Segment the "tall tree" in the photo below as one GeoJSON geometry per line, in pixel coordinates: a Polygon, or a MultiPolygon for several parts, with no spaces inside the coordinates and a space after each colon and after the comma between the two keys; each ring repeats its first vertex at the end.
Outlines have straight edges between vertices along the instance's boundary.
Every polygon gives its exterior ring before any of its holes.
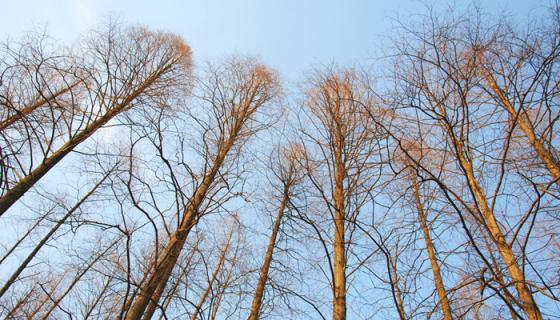
{"type": "MultiPolygon", "coordinates": [[[[2,215],[37,182],[80,144],[113,119],[126,111],[148,103],[152,99],[159,99],[163,96],[174,94],[188,79],[191,66],[190,48],[176,35],[149,31],[143,28],[131,28],[124,30],[112,25],[106,32],[100,32],[87,41],[77,62],[76,73],[85,78],[78,87],[72,82],[48,97],[42,98],[49,106],[45,113],[54,115],[49,121],[36,124],[39,128],[24,136],[21,142],[12,135],[19,135],[8,130],[1,131],[2,150],[9,150],[2,162],[8,164],[3,172],[5,181],[0,199],[0,215],[2,215]],[[54,99],[58,95],[68,96],[68,99],[54,99]],[[33,150],[35,143],[39,145],[39,152],[33,150]],[[23,146],[28,146],[29,150],[22,151],[23,146]]],[[[16,112],[24,121],[30,116],[16,112]]],[[[39,91],[31,95],[45,95],[39,91]]],[[[17,77],[6,80],[17,81],[17,77]]],[[[63,79],[58,82],[66,83],[63,79]]]]}
{"type": "MultiPolygon", "coordinates": [[[[517,246],[519,233],[528,216],[534,216],[533,205],[527,207],[513,230],[500,222],[500,217],[507,217],[511,226],[513,213],[503,212],[501,200],[505,191],[520,199],[525,196],[522,191],[506,183],[506,179],[516,180],[516,171],[508,171],[509,164],[517,161],[510,150],[514,144],[514,124],[505,118],[499,108],[487,103],[486,90],[480,86],[485,82],[479,77],[481,63],[479,54],[472,49],[474,43],[484,42],[483,35],[492,34],[493,28],[487,29],[489,33],[484,32],[479,22],[482,16],[475,13],[469,19],[455,21],[453,14],[443,17],[436,17],[433,13],[422,22],[424,28],[406,29],[406,42],[398,42],[395,78],[396,88],[394,95],[402,100],[393,105],[406,124],[396,139],[398,145],[422,172],[437,183],[461,219],[466,235],[487,269],[494,273],[493,279],[501,283],[494,291],[514,314],[518,306],[529,319],[541,319],[542,315],[536,302],[524,268],[527,256],[520,253],[526,245],[517,246]],[[410,133],[419,134],[430,149],[444,149],[444,156],[439,159],[429,158],[438,163],[430,163],[425,159],[418,159],[403,141],[410,133]],[[468,27],[473,23],[480,27],[474,30],[468,27]],[[518,296],[514,296],[509,290],[512,286],[518,296]],[[467,211],[471,217],[464,218],[467,211]]],[[[542,196],[537,194],[529,201],[540,202],[542,196]]],[[[530,237],[532,230],[528,228],[525,235],[526,239],[530,237]]]]}
{"type": "Polygon", "coordinates": [[[346,310],[348,250],[351,246],[354,224],[368,198],[369,194],[379,177],[375,175],[379,169],[379,144],[382,139],[374,123],[364,111],[363,105],[372,106],[374,99],[369,93],[367,80],[352,69],[337,71],[327,69],[311,78],[306,90],[303,111],[306,115],[305,122],[306,126],[300,130],[302,143],[308,155],[305,166],[308,177],[324,205],[325,214],[332,225],[332,234],[326,238],[332,240],[332,258],[330,252],[325,252],[328,259],[332,284],[332,293],[333,319],[346,319],[346,310]]]}
{"type": "Polygon", "coordinates": [[[280,147],[274,151],[278,153],[273,155],[271,169],[277,181],[280,201],[278,205],[278,211],[273,226],[262,265],[258,281],[253,298],[250,314],[248,320],[255,320],[259,319],[265,287],[268,280],[270,267],[273,260],[274,248],[275,250],[278,234],[282,224],[284,215],[290,204],[290,200],[293,196],[294,188],[302,179],[302,169],[299,164],[303,151],[301,146],[296,143],[286,147],[280,147]]]}
{"type": "Polygon", "coordinates": [[[193,191],[181,216],[178,227],[173,233],[163,251],[158,257],[153,269],[127,313],[126,318],[131,319],[150,318],[152,314],[145,314],[146,309],[150,303],[158,303],[162,292],[169,280],[172,271],[180,255],[188,235],[193,227],[204,214],[204,207],[223,182],[227,183],[224,179],[227,174],[228,165],[235,161],[238,150],[245,141],[256,132],[258,125],[255,121],[261,108],[265,107],[278,95],[278,83],[275,75],[263,65],[250,60],[231,60],[222,67],[211,70],[206,81],[200,82],[201,92],[200,97],[207,107],[210,118],[199,122],[203,126],[204,134],[203,150],[201,151],[204,156],[204,171],[202,178],[193,191]]]}

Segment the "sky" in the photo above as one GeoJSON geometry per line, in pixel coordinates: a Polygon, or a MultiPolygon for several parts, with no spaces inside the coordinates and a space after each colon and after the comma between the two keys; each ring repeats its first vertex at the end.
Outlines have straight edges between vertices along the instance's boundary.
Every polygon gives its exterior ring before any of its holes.
{"type": "MultiPolygon", "coordinates": [[[[312,67],[335,63],[341,65],[364,65],[380,56],[382,45],[389,37],[397,19],[405,22],[423,9],[425,3],[434,3],[427,0],[423,2],[412,0],[256,0],[161,0],[157,1],[135,0],[2,0],[0,13],[0,41],[17,39],[27,31],[46,30],[49,35],[65,43],[73,43],[89,30],[115,17],[127,24],[140,24],[156,29],[178,33],[188,42],[193,51],[195,63],[199,65],[207,61],[213,61],[233,55],[247,55],[257,57],[280,72],[283,79],[294,80],[312,67]]],[[[509,0],[490,0],[477,3],[492,13],[504,12],[522,20],[531,11],[547,5],[551,1],[509,0]]],[[[439,4],[463,4],[468,1],[457,0],[453,2],[438,1],[439,4]]]]}

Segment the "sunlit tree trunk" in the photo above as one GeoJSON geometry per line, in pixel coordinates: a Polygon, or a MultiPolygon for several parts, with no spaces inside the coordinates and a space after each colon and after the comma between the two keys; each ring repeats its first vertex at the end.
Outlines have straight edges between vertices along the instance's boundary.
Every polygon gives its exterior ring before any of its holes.
{"type": "Polygon", "coordinates": [[[449,301],[447,297],[447,292],[444,285],[439,264],[437,260],[436,254],[430,233],[430,229],[427,222],[427,219],[423,204],[420,195],[420,187],[416,177],[411,175],[415,202],[423,234],[424,239],[430,262],[435,284],[439,299],[439,305],[441,305],[443,315],[445,320],[452,320],[453,318],[449,301]]]}
{"type": "Polygon", "coordinates": [[[333,320],[341,320],[346,319],[346,255],[345,232],[345,199],[343,182],[346,176],[343,159],[343,146],[342,137],[338,136],[335,140],[335,147],[334,151],[335,163],[335,176],[333,197],[334,209],[334,231],[333,254],[333,316],[333,320]]]}
{"type": "Polygon", "coordinates": [[[374,101],[367,90],[368,80],[352,69],[318,71],[306,91],[306,102],[304,112],[308,113],[310,126],[302,130],[305,134],[304,140],[310,141],[304,146],[308,155],[306,167],[307,175],[325,205],[324,214],[328,216],[329,225],[326,229],[331,233],[325,236],[332,246],[332,250],[325,250],[330,269],[332,297],[332,318],[336,320],[346,319],[347,313],[346,301],[348,286],[347,280],[348,256],[348,248],[352,242],[353,230],[358,228],[356,219],[360,214],[360,208],[365,203],[376,182],[374,170],[381,167],[374,165],[381,136],[374,123],[367,115],[364,106],[373,107],[374,101]]]}
{"type": "Polygon", "coordinates": [[[284,195],[281,201],[277,216],[275,220],[272,232],[270,236],[269,241],[260,274],[258,282],[251,307],[251,311],[248,320],[255,320],[259,319],[262,302],[263,297],[271,263],[273,258],[273,254],[276,243],[277,236],[281,226],[282,220],[289,198],[289,190],[284,189],[284,195]]]}
{"type": "Polygon", "coordinates": [[[536,302],[534,301],[532,293],[525,280],[524,274],[510,244],[507,241],[495,217],[494,213],[490,208],[484,192],[482,188],[476,179],[471,165],[464,155],[464,147],[460,141],[454,141],[457,145],[457,156],[460,163],[466,176],[469,187],[475,198],[478,208],[484,217],[485,225],[503,260],[519,296],[520,305],[530,320],[541,320],[542,316],[536,302]]]}
{"type": "Polygon", "coordinates": [[[550,149],[546,147],[536,134],[534,127],[526,111],[521,107],[519,111],[516,110],[502,89],[491,75],[487,74],[485,78],[488,85],[495,94],[505,110],[509,113],[512,119],[517,119],[517,123],[525,135],[536,154],[540,158],[550,173],[557,185],[560,186],[560,164],[550,149]]]}
{"type": "Polygon", "coordinates": [[[198,302],[196,305],[190,320],[196,320],[203,306],[211,292],[215,282],[220,272],[223,272],[224,265],[230,246],[235,227],[235,221],[227,237],[226,243],[224,245],[219,256],[207,286],[203,293],[200,297],[198,302]]]}

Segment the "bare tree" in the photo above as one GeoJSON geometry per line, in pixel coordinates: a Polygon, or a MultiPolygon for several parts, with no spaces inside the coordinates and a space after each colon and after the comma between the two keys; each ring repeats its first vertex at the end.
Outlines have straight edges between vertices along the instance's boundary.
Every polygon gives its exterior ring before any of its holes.
{"type": "MultiPolygon", "coordinates": [[[[534,297],[533,282],[528,280],[526,265],[533,265],[526,251],[531,242],[541,241],[532,234],[537,221],[538,206],[544,201],[542,192],[532,192],[537,184],[548,190],[557,180],[540,183],[529,179],[524,168],[515,167],[521,163],[514,151],[515,146],[522,147],[515,135],[516,121],[510,112],[503,113],[502,99],[494,106],[495,97],[488,96],[488,73],[478,49],[492,46],[502,30],[494,25],[487,27],[481,23],[485,17],[479,12],[472,12],[469,19],[457,19],[452,12],[444,16],[431,12],[419,25],[412,27],[404,26],[405,38],[396,43],[397,57],[395,63],[395,92],[391,92],[393,106],[402,121],[403,129],[388,128],[398,147],[402,150],[424,178],[435,182],[458,215],[469,242],[483,265],[479,272],[484,276],[485,270],[490,271],[492,280],[499,284],[493,285],[485,279],[483,287],[488,288],[507,306],[513,317],[519,317],[518,308],[530,319],[542,319],[542,314],[534,297]],[[420,136],[418,143],[427,145],[419,147],[439,151],[440,157],[418,158],[405,137],[412,134],[420,136]],[[518,202],[518,209],[514,210],[506,204],[512,201],[518,202]]],[[[548,271],[533,269],[540,282],[548,271]]],[[[542,127],[551,127],[552,123],[542,127]]],[[[551,167],[543,160],[547,168],[551,167]]]]}
{"type": "Polygon", "coordinates": [[[420,186],[416,177],[412,175],[411,180],[413,190],[415,203],[417,208],[418,216],[421,226],[424,239],[430,262],[434,280],[434,282],[439,298],[438,304],[441,305],[442,312],[444,316],[444,319],[449,320],[453,319],[452,310],[447,295],[448,295],[444,284],[438,259],[436,253],[427,219],[427,215],[421,196],[420,186]]]}
{"type": "Polygon", "coordinates": [[[280,195],[280,201],[277,213],[269,240],[256,288],[251,307],[251,311],[248,319],[253,320],[259,319],[265,287],[268,280],[270,267],[272,262],[277,239],[283,219],[284,214],[288,207],[294,191],[294,186],[302,180],[302,169],[299,165],[303,151],[301,146],[297,144],[293,144],[274,151],[278,153],[272,156],[274,160],[272,161],[271,170],[276,178],[280,195]]]}
{"type": "MultiPolygon", "coordinates": [[[[142,28],[133,28],[122,30],[116,26],[111,26],[108,31],[99,33],[91,38],[84,47],[83,52],[77,52],[85,57],[76,62],[79,75],[85,74],[85,80],[80,80],[85,89],[83,93],[74,92],[74,82],[62,89],[69,96],[67,101],[60,102],[63,108],[59,112],[58,103],[51,98],[46,100],[50,107],[43,112],[53,115],[48,123],[38,123],[31,133],[26,134],[21,142],[13,138],[10,132],[2,131],[2,150],[8,150],[8,155],[4,156],[2,162],[8,164],[4,173],[4,182],[0,203],[0,216],[4,213],[39,180],[76,147],[117,116],[128,110],[147,103],[152,99],[159,99],[164,96],[173,94],[187,80],[191,64],[189,47],[176,35],[152,32],[142,28]],[[33,144],[38,144],[39,151],[34,151],[33,144]],[[25,145],[29,150],[21,151],[25,145]]],[[[6,80],[17,81],[17,77],[6,80]]],[[[65,83],[64,78],[58,82],[65,83]]],[[[43,94],[38,91],[35,95],[43,94]]],[[[7,121],[12,118],[8,115],[7,121]]]]}
{"type": "Polygon", "coordinates": [[[506,22],[493,28],[492,32],[488,37],[482,34],[486,29],[484,25],[473,23],[464,27],[481,34],[472,39],[466,39],[468,46],[463,50],[468,50],[474,62],[479,64],[477,71],[481,86],[489,95],[495,104],[506,111],[513,126],[519,127],[537,157],[548,171],[554,182],[560,186],[560,165],[556,134],[560,112],[557,105],[558,95],[558,76],[560,61],[560,8],[557,3],[548,13],[549,18],[536,23],[527,30],[521,31],[510,23],[506,22]]]}
{"type": "Polygon", "coordinates": [[[302,143],[308,155],[305,161],[305,169],[311,184],[317,192],[317,196],[324,204],[323,220],[327,217],[332,227],[332,235],[319,235],[324,239],[332,239],[332,257],[324,242],[325,253],[328,260],[332,284],[333,310],[333,319],[346,319],[347,274],[349,249],[353,242],[354,224],[363,207],[368,201],[368,196],[379,177],[379,154],[381,137],[376,129],[375,124],[364,111],[363,105],[372,106],[374,99],[369,93],[367,80],[352,69],[339,71],[329,70],[318,72],[309,82],[303,108],[307,121],[301,131],[302,143]]]}
{"type": "MultiPolygon", "coordinates": [[[[448,296],[448,292],[445,286],[436,248],[433,239],[433,232],[428,215],[431,209],[430,203],[436,201],[438,196],[437,192],[432,191],[428,188],[428,184],[423,184],[421,178],[417,177],[421,170],[404,154],[397,147],[391,159],[392,168],[396,171],[395,179],[401,174],[404,177],[402,183],[405,187],[398,185],[401,189],[399,196],[404,194],[406,200],[406,194],[411,193],[407,202],[412,203],[417,215],[417,219],[415,219],[419,224],[425,246],[425,250],[428,255],[430,266],[433,276],[433,281],[439,299],[435,307],[440,307],[443,314],[443,318],[447,320],[453,319],[453,315],[451,305],[448,296]]],[[[417,141],[402,139],[402,147],[407,151],[409,156],[413,156],[418,160],[431,157],[433,153],[438,153],[430,150],[421,150],[422,144],[417,141]]]]}
{"type": "Polygon", "coordinates": [[[180,201],[185,204],[176,228],[162,253],[158,257],[153,269],[126,315],[127,319],[151,318],[151,314],[144,314],[149,303],[158,303],[160,296],[157,292],[162,292],[169,280],[172,271],[180,255],[189,233],[208,208],[204,207],[214,205],[213,200],[224,187],[228,187],[227,182],[228,168],[235,160],[241,146],[259,128],[255,121],[260,109],[270,103],[278,95],[278,83],[274,74],[261,64],[249,60],[229,61],[224,66],[211,70],[206,81],[200,83],[201,87],[200,99],[208,109],[210,117],[206,119],[196,119],[203,129],[203,148],[200,152],[203,156],[203,174],[200,181],[195,180],[196,185],[189,197],[180,201]]]}

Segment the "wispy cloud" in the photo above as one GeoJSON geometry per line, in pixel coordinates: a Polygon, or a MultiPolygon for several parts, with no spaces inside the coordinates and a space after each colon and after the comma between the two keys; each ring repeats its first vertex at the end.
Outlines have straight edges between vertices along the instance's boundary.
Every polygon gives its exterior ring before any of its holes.
{"type": "Polygon", "coordinates": [[[74,0],[73,5],[75,13],[75,16],[77,20],[78,26],[82,31],[90,28],[94,25],[95,21],[95,16],[93,7],[91,5],[91,1],[87,0],[74,0]]]}

